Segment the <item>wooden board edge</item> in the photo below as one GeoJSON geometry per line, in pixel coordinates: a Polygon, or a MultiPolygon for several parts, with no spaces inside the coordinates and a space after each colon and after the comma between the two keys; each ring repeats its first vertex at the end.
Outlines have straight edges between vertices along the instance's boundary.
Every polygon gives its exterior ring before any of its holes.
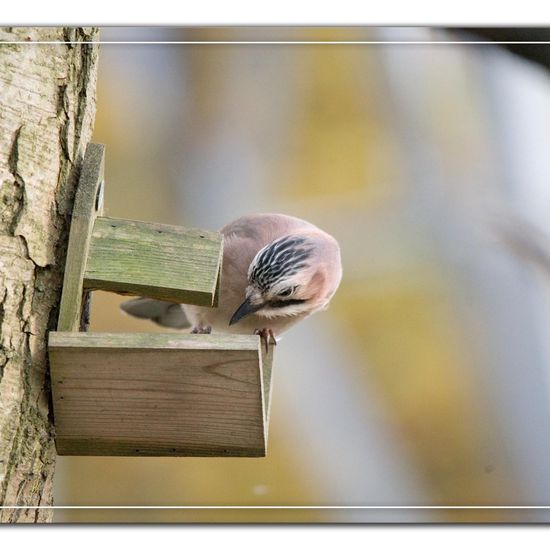
{"type": "Polygon", "coordinates": [[[266,454],[267,456],[267,451],[269,428],[271,405],[273,370],[273,359],[274,345],[270,344],[266,353],[262,340],[260,341],[259,353],[260,361],[260,373],[261,395],[264,441],[266,454]]]}
{"type": "Polygon", "coordinates": [[[127,282],[95,278],[84,273],[83,284],[83,288],[88,291],[99,290],[111,292],[127,296],[138,296],[162,300],[177,303],[189,304],[210,307],[212,300],[212,293],[209,291],[199,291],[175,289],[166,287],[153,287],[146,285],[127,282]]]}
{"type": "Polygon", "coordinates": [[[218,307],[219,303],[219,298],[221,285],[221,281],[223,269],[223,258],[224,246],[223,235],[221,235],[218,260],[218,265],[215,283],[214,282],[213,296],[212,300],[211,307],[218,307]]]}
{"type": "Polygon", "coordinates": [[[177,333],[123,333],[52,331],[48,335],[48,345],[50,350],[61,349],[91,349],[95,348],[102,349],[153,349],[196,350],[200,349],[218,351],[246,351],[255,352],[259,357],[259,337],[254,335],[203,334],[177,333]]]}
{"type": "Polygon", "coordinates": [[[196,448],[184,447],[174,447],[167,444],[157,444],[153,442],[149,444],[115,441],[117,440],[91,439],[83,439],[67,437],[56,437],[56,453],[61,456],[114,456],[137,457],[157,457],[161,456],[182,457],[226,457],[255,458],[266,457],[264,446],[256,447],[204,446],[196,448]]]}

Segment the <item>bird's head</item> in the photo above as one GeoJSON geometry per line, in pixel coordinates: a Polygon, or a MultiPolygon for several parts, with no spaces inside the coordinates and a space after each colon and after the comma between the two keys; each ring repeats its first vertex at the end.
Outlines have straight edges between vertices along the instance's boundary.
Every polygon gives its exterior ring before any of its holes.
{"type": "Polygon", "coordinates": [[[230,321],[230,326],[252,313],[267,318],[308,314],[324,306],[337,288],[327,289],[326,266],[323,262],[319,243],[313,238],[303,235],[289,235],[277,239],[260,250],[251,262],[248,272],[248,282],[244,301],[235,312],[230,321]]]}

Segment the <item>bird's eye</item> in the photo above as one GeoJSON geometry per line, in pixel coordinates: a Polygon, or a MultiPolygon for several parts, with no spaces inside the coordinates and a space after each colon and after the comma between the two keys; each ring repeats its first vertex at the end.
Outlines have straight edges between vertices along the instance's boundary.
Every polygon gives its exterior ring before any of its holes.
{"type": "Polygon", "coordinates": [[[291,295],[293,291],[293,288],[287,288],[278,293],[279,298],[280,297],[287,297],[291,295]]]}

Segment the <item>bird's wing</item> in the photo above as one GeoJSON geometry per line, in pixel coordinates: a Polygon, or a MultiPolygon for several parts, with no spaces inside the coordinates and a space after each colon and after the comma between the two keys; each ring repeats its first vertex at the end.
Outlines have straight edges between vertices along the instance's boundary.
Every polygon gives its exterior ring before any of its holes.
{"type": "Polygon", "coordinates": [[[140,297],[121,303],[120,307],[125,313],[138,318],[149,319],[161,326],[179,329],[188,328],[190,324],[180,304],[147,298],[140,297]]]}

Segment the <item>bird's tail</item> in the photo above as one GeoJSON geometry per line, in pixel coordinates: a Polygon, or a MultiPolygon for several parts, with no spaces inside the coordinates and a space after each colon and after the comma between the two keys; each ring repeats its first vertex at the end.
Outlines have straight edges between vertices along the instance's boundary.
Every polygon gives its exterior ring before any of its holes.
{"type": "Polygon", "coordinates": [[[143,319],[148,319],[161,326],[179,329],[187,328],[192,325],[187,318],[182,306],[180,304],[153,299],[140,297],[123,302],[120,306],[123,311],[132,316],[143,319]]]}

